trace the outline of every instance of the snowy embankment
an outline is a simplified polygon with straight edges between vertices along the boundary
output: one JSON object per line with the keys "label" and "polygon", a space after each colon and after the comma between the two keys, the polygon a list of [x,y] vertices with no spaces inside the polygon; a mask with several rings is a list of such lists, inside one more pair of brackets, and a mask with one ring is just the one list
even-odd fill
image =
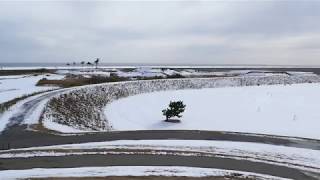
{"label": "snowy embankment", "polygon": [[0,152],[0,159],[5,158],[26,158],[46,156],[46,157],[78,155],[88,155],[101,154],[105,155],[112,154],[124,155],[133,154],[171,155],[186,156],[195,156],[216,157],[229,158],[257,162],[282,166],[315,172],[319,172],[320,168],[320,151],[317,150],[280,146],[266,144],[243,142],[217,141],[198,140],[121,140],[117,141],[100,142],[76,144],[60,145],[39,147],[7,150]]}
{"label": "snowy embankment", "polygon": [[40,178],[53,177],[58,178],[69,177],[67,178],[76,177],[86,177],[91,178],[95,177],[118,176],[131,176],[135,177],[144,176],[151,176],[184,177],[221,177],[225,176],[232,177],[236,175],[238,179],[239,178],[247,179],[268,180],[288,180],[285,178],[283,178],[266,175],[247,172],[228,170],[214,169],[204,168],[184,167],[176,166],[114,166],[109,167],[90,167],[68,168],[64,168],[46,169],[42,168],[23,170],[12,170],[0,171],[0,177],[9,180],[25,178]]}
{"label": "snowy embankment", "polygon": [[24,95],[32,94],[32,93],[44,91],[57,88],[58,87],[46,86],[48,87],[40,86],[36,86],[37,82],[41,79],[43,78],[52,79],[60,79],[64,78],[64,75],[47,74],[45,75],[36,75],[38,76],[32,75],[28,75],[8,76],[0,76],[0,104],[11,100]]}
{"label": "snowy embankment", "polygon": [[[118,99],[139,94],[161,91],[187,89],[217,88],[228,87],[235,87],[261,85],[287,84],[302,83],[309,83],[320,82],[320,77],[314,75],[310,76],[306,75],[302,75],[282,76],[276,75],[274,76],[264,76],[254,77],[256,76],[242,77],[216,78],[203,78],[181,79],[167,79],[159,80],[137,81],[114,83],[110,83],[90,86],[80,87],[62,94],[51,99],[44,111],[43,118],[43,122],[45,126],[57,131],[70,132],[70,127],[73,128],[72,132],[83,131],[102,131],[115,129],[118,126],[113,127],[109,123],[103,111],[104,107],[109,103]],[[158,115],[162,109],[158,109],[156,114],[153,115],[160,125],[161,123],[161,119]],[[201,123],[201,118],[192,121]],[[146,103],[143,103],[138,106],[147,107]],[[214,117],[213,113],[211,116]]]}

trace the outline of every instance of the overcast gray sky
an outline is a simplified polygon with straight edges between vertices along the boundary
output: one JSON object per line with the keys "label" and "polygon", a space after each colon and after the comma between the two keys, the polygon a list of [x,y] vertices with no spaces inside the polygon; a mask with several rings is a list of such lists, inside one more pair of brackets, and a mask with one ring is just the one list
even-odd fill
{"label": "overcast gray sky", "polygon": [[292,65],[320,65],[320,1],[303,0],[281,1],[238,1],[198,1],[156,2],[134,1],[126,2],[86,1],[32,2],[24,1],[16,2],[0,1],[0,62],[59,62],[88,60],[100,57],[104,63],[149,63],[214,64],[247,64]]}

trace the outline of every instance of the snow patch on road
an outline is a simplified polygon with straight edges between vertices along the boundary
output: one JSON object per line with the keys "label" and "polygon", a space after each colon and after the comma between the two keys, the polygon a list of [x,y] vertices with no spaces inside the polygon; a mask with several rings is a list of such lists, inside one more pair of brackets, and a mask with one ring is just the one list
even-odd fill
{"label": "snow patch on road", "polygon": [[108,167],[90,167],[68,168],[57,168],[47,169],[41,168],[22,170],[10,170],[0,171],[0,177],[8,180],[24,178],[35,178],[58,177],[94,177],[117,176],[161,176],[194,177],[223,176],[232,176],[236,174],[243,178],[251,178],[263,180],[287,180],[289,179],[266,175],[247,172],[236,171],[230,170],[214,169],[204,168],[186,167],[176,166],[112,166]]}

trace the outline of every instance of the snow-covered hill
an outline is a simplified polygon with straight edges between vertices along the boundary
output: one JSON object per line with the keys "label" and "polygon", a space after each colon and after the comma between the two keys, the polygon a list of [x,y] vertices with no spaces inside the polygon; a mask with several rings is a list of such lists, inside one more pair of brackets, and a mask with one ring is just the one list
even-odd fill
{"label": "snow-covered hill", "polygon": [[[153,92],[170,90],[189,89],[215,88],[224,87],[237,87],[242,86],[265,85],[282,84],[305,83],[320,82],[319,76],[296,75],[290,76],[282,76],[274,75],[276,76],[254,77],[256,76],[242,77],[219,78],[183,79],[171,79],[140,81],[136,81],[116,83],[111,83],[81,87],[62,94],[50,100],[44,111],[42,118],[45,126],[51,129],[64,132],[70,132],[70,127],[74,128],[75,131],[90,131],[95,130],[100,131],[107,130],[111,130],[112,128],[103,112],[103,108],[109,103],[115,100],[126,97],[138,94]],[[145,104],[140,104],[136,106],[148,106]]]}

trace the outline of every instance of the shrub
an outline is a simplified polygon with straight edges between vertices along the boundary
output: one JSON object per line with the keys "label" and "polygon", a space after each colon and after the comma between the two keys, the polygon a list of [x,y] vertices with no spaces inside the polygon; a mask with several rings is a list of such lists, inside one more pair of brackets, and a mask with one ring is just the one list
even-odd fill
{"label": "shrub", "polygon": [[174,117],[178,117],[178,118],[182,117],[181,112],[182,114],[185,110],[186,105],[181,101],[170,101],[169,108],[162,110],[164,116],[166,116],[166,120],[167,122],[170,118]]}

